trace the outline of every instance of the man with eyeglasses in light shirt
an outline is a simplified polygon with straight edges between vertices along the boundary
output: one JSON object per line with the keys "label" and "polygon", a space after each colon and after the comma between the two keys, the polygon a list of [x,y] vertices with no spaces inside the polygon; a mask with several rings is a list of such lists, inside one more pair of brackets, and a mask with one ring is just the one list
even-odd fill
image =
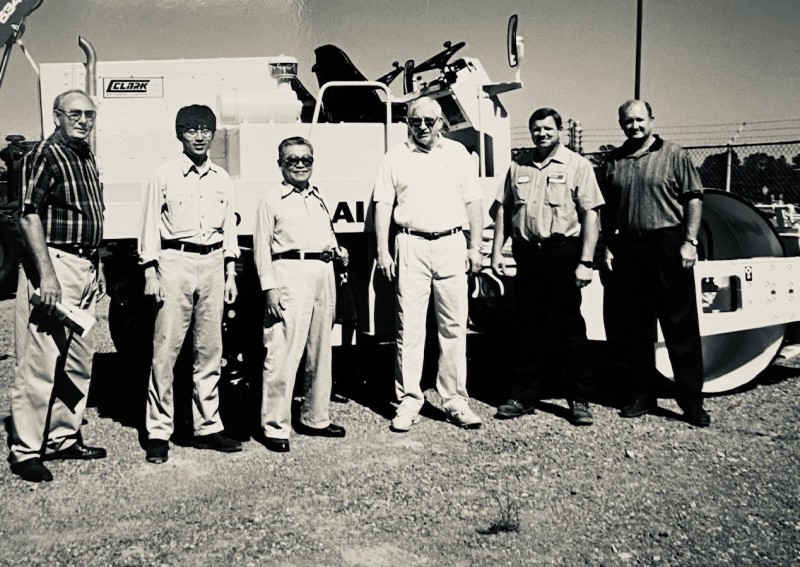
{"label": "man with eyeglasses in light shirt", "polygon": [[153,299],[157,308],[154,331],[152,366],[149,382],[146,417],[146,460],[157,465],[168,460],[169,441],[174,429],[173,370],[190,325],[193,321],[194,347],[192,412],[194,436],[192,444],[195,448],[229,452],[242,451],[241,443],[224,435],[219,410],[219,383],[222,354],[222,329],[223,303],[233,303],[237,296],[235,260],[239,255],[232,186],[228,173],[207,156],[216,128],[216,117],[208,106],[192,105],[179,109],[176,118],[176,135],[183,148],[183,155],[156,168],[149,181],[144,200],[139,254],[145,275],[145,295]]}
{"label": "man with eyeglasses in light shirt", "polygon": [[305,352],[304,398],[296,430],[299,434],[340,439],[346,435],[345,428],[330,421],[329,406],[332,386],[331,331],[333,326],[336,296],[333,262],[346,266],[349,259],[346,250],[338,246],[329,212],[319,190],[310,184],[314,161],[312,145],[301,136],[282,140],[278,148],[278,161],[284,181],[268,189],[258,203],[253,237],[255,261],[262,289],[265,293],[263,386],[261,420],[265,447],[272,452],[288,452],[291,427],[291,404],[298,367]]}
{"label": "man with eyeglasses in light shirt", "polygon": [[[483,222],[482,192],[472,160],[464,145],[441,136],[443,124],[441,106],[432,98],[422,97],[409,104],[407,116],[410,137],[405,143],[390,149],[381,163],[374,188],[375,213],[379,271],[388,279],[395,281],[397,298],[395,390],[398,406],[390,428],[396,432],[407,432],[419,419],[419,413],[425,401],[420,385],[422,372],[429,298],[433,291],[440,351],[436,384],[448,419],[460,427],[474,429],[481,427],[481,419],[469,406],[466,385],[466,342],[468,299],[468,271],[479,272],[482,267],[481,245]],[[398,227],[394,255],[390,251],[389,234],[392,219]],[[461,228],[468,223],[470,231],[469,248]]]}
{"label": "man with eyeglasses in light shirt", "polygon": [[[84,337],[66,328],[56,315],[56,305],[60,304],[93,315],[97,301],[104,291],[98,252],[103,232],[103,196],[96,163],[87,139],[95,124],[96,112],[94,103],[82,90],[69,90],[55,97],[53,107],[54,133],[24,157],[20,228],[26,252],[19,275],[16,303],[16,374],[11,394],[10,464],[12,472],[29,482],[51,481],[53,477],[42,460],[84,460],[105,458],[105,448],[84,446],[80,432],[90,384],[94,345],[91,335]],[[37,296],[39,306],[31,306]]]}

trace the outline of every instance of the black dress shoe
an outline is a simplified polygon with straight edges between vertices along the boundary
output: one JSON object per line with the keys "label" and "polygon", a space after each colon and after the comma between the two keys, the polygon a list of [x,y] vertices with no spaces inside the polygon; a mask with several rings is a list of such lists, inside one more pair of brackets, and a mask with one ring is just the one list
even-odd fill
{"label": "black dress shoe", "polygon": [[279,439],[275,438],[265,437],[264,440],[264,444],[267,449],[273,452],[290,452],[290,447],[289,440],[285,439]]}
{"label": "black dress shoe", "polygon": [[20,477],[24,480],[31,482],[49,482],[53,480],[53,476],[49,470],[45,466],[39,458],[33,458],[27,460],[11,463],[10,467],[12,472]]}
{"label": "black dress shoe", "polygon": [[499,406],[495,414],[495,419],[511,419],[519,417],[529,413],[534,413],[535,409],[533,405],[527,405],[513,399],[509,399],[507,402]]}
{"label": "black dress shoe", "polygon": [[622,418],[636,418],[653,412],[657,407],[656,399],[648,396],[638,396],[633,403],[627,405],[622,408],[619,414]]}
{"label": "black dress shoe", "polygon": [[684,418],[686,422],[696,427],[709,427],[711,420],[709,414],[704,409],[701,402],[692,402],[694,403],[680,404],[684,412]]}
{"label": "black dress shoe", "polygon": [[346,431],[344,427],[333,423],[324,428],[312,428],[301,423],[296,426],[297,433],[309,436],[314,436],[336,438],[340,438],[345,437]]}
{"label": "black dress shoe", "polygon": [[164,464],[168,459],[169,449],[169,445],[168,441],[157,439],[148,439],[146,446],[146,461],[155,464]]}
{"label": "black dress shoe", "polygon": [[237,452],[242,451],[242,444],[237,440],[229,438],[218,432],[201,436],[194,436],[192,443],[193,447],[199,449],[205,449],[214,450],[220,452]]}
{"label": "black dress shoe", "polygon": [[91,447],[84,445],[81,441],[77,441],[72,445],[62,450],[44,456],[44,460],[88,460],[105,458],[107,455],[105,448],[95,447]]}

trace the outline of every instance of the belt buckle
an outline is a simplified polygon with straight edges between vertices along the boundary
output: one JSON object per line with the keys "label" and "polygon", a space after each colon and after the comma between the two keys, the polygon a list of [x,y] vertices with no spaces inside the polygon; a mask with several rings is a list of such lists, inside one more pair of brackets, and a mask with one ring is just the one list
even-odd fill
{"label": "belt buckle", "polygon": [[320,253],[320,258],[323,262],[327,263],[332,261],[333,259],[333,252],[329,250],[327,250]]}

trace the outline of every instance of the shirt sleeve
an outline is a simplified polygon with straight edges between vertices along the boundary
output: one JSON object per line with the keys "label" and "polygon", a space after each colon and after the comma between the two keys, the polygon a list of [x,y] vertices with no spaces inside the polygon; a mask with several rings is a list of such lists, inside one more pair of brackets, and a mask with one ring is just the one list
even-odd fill
{"label": "shirt sleeve", "polygon": [[46,205],[46,201],[54,186],[54,182],[45,152],[34,151],[25,156],[23,162],[23,169],[24,173],[22,183],[22,214],[41,214]]}
{"label": "shirt sleeve", "polygon": [[377,203],[385,203],[390,205],[394,205],[396,197],[396,191],[393,172],[391,153],[387,153],[381,162],[377,175],[373,192],[373,201]]}
{"label": "shirt sleeve", "polygon": [[230,177],[226,175],[225,185],[228,196],[223,226],[223,253],[225,258],[238,258],[240,255],[240,250],[238,246],[238,238],[235,213],[234,193]]}
{"label": "shirt sleeve", "polygon": [[689,156],[688,152],[681,148],[676,155],[676,162],[675,166],[676,180],[679,186],[680,200],[684,202],[692,198],[698,197],[702,197],[702,182],[696,169]]}
{"label": "shirt sleeve", "polygon": [[463,175],[462,182],[462,196],[464,203],[469,203],[483,198],[483,190],[477,173],[469,153],[460,143],[459,151],[461,163],[459,167]]}
{"label": "shirt sleeve", "polygon": [[575,181],[577,201],[580,209],[585,212],[606,204],[601,192],[592,166],[590,162],[584,158],[580,158]]}
{"label": "shirt sleeve", "polygon": [[146,187],[143,202],[141,232],[138,245],[139,259],[140,265],[159,261],[161,249],[160,219],[163,200],[163,190],[165,186],[165,180],[157,169],[151,176]]}
{"label": "shirt sleeve", "polygon": [[253,236],[254,257],[262,291],[277,288],[278,284],[272,261],[272,245],[274,229],[274,213],[267,198],[262,198],[257,207]]}

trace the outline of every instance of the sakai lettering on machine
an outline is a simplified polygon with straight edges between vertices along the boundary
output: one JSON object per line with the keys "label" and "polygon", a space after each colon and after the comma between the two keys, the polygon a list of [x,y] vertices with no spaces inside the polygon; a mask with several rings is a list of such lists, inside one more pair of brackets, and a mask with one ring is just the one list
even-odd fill
{"label": "sakai lettering on machine", "polygon": [[340,201],[337,205],[332,218],[333,222],[336,223],[343,221],[347,223],[363,223],[365,219],[365,201],[356,201],[354,209],[351,206],[347,201]]}

